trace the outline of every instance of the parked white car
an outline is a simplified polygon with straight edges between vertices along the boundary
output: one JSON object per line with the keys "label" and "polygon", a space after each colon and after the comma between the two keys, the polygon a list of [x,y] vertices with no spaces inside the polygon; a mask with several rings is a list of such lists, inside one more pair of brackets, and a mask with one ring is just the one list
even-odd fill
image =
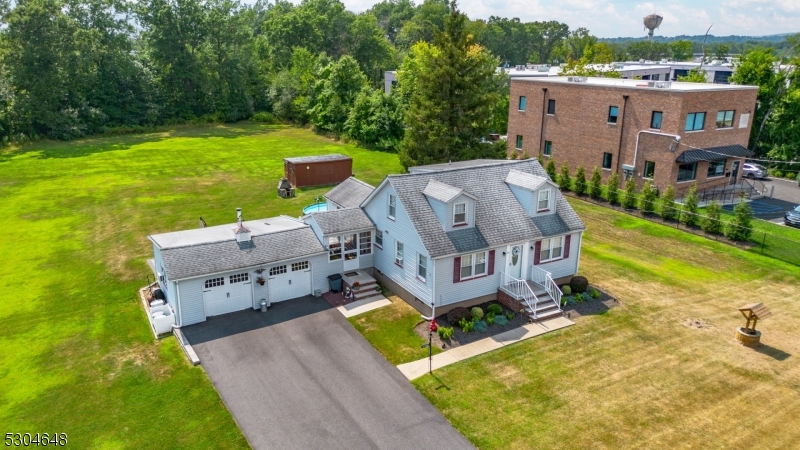
{"label": "parked white car", "polygon": [[749,178],[754,179],[758,179],[765,178],[768,174],[767,168],[758,164],[752,163],[745,163],[743,166],[743,176]]}

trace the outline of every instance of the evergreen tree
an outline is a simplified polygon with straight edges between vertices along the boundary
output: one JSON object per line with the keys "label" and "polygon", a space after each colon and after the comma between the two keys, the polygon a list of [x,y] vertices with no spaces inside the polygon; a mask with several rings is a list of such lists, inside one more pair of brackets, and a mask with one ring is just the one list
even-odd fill
{"label": "evergreen tree", "polygon": [[589,194],[591,198],[595,199],[599,199],[602,194],[602,175],[600,170],[598,166],[595,166],[593,170],[589,184]]}
{"label": "evergreen tree", "polygon": [[644,184],[642,189],[640,193],[639,202],[639,209],[644,213],[651,213],[655,211],[656,202],[657,196],[656,191],[649,180],[644,183]]}
{"label": "evergreen tree", "polygon": [[[540,152],[537,156],[537,160],[542,167],[546,167],[545,166],[543,159],[543,156]],[[798,181],[800,184],[800,172],[798,175]]]}
{"label": "evergreen tree", "polygon": [[675,220],[678,215],[678,211],[677,206],[675,202],[675,192],[673,187],[670,183],[662,193],[660,199],[660,213],[661,217],[665,220]]}
{"label": "evergreen tree", "polygon": [[712,201],[706,208],[706,215],[702,220],[701,227],[703,231],[709,234],[721,234],[723,231],[723,224],[721,220],[721,208],[718,202]]}
{"label": "evergreen tree", "polygon": [[696,184],[693,184],[684,199],[680,220],[684,225],[691,226],[697,226],[699,219],[697,215],[699,202],[697,192],[697,188]]}
{"label": "evergreen tree", "polygon": [[574,190],[577,195],[584,195],[587,190],[587,182],[584,167],[580,164],[576,172],[576,176],[574,184]]}
{"label": "evergreen tree", "polygon": [[744,197],[734,208],[734,216],[731,221],[726,225],[725,234],[729,239],[736,241],[745,241],[749,239],[752,232],[751,223],[753,216],[752,210],[748,202],[744,201]]}
{"label": "evergreen tree", "polygon": [[606,196],[609,203],[613,204],[617,203],[619,196],[619,177],[616,171],[609,177],[609,179],[606,187],[607,191],[607,195]]}
{"label": "evergreen tree", "polygon": [[625,185],[625,189],[623,193],[622,206],[626,209],[631,209],[635,208],[637,201],[635,192],[636,190],[636,186],[633,176],[626,181]]}
{"label": "evergreen tree", "polygon": [[499,63],[487,50],[476,43],[467,28],[467,17],[457,9],[455,1],[450,4],[449,15],[445,23],[444,32],[435,31],[432,45],[422,42],[414,44],[400,71],[413,71],[414,84],[406,87],[412,90],[410,101],[405,117],[405,135],[400,147],[400,160],[404,167],[483,157],[499,158],[506,156],[497,151],[499,147],[480,144],[481,138],[489,134],[494,110],[499,96],[495,79],[496,68]]}
{"label": "evergreen tree", "polygon": [[571,189],[572,181],[570,176],[570,172],[568,166],[565,161],[565,163],[563,163],[561,168],[561,172],[558,178],[558,184],[561,191],[568,191]]}
{"label": "evergreen tree", "polygon": [[554,160],[550,158],[545,168],[545,170],[548,175],[553,182],[557,182],[557,171],[556,166]]}

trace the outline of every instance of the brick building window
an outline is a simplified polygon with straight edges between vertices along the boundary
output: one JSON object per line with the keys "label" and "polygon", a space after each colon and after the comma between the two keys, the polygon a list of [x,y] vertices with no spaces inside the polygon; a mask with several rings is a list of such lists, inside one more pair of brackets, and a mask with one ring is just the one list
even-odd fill
{"label": "brick building window", "polygon": [[661,129],[663,113],[660,111],[653,111],[652,113],[650,127],[652,129]]}
{"label": "brick building window", "polygon": [[734,112],[734,110],[728,110],[724,111],[719,111],[717,115],[716,124],[716,128],[732,128]]}
{"label": "brick building window", "polygon": [[550,115],[554,115],[555,113],[556,101],[553,99],[549,99],[551,100],[548,100],[547,114]]}
{"label": "brick building window", "polygon": [[649,161],[645,161],[645,167],[643,175],[643,178],[647,178],[652,179],[654,175],[655,167],[655,162]]}
{"label": "brick building window", "polygon": [[704,112],[696,112],[692,113],[688,113],[685,126],[685,131],[698,131],[704,129],[704,124],[706,113]]}
{"label": "brick building window", "polygon": [[688,164],[683,164],[679,165],[677,182],[696,180],[696,163],[690,163]]}
{"label": "brick building window", "polygon": [[609,108],[608,119],[608,123],[612,124],[616,124],[617,122],[619,110],[620,109],[616,106],[610,106]]}
{"label": "brick building window", "polygon": [[523,145],[523,136],[521,135],[517,135],[516,138],[516,147],[514,147],[518,150],[521,150]]}
{"label": "brick building window", "polygon": [[724,160],[709,161],[707,174],[707,178],[718,177],[723,175],[725,167],[726,160],[722,159]]}
{"label": "brick building window", "polygon": [[525,111],[526,107],[526,97],[524,96],[520,96],[519,99],[519,111]]}
{"label": "brick building window", "polygon": [[552,142],[550,141],[545,141],[545,144],[543,154],[547,156],[551,156],[552,154]]}
{"label": "brick building window", "polygon": [[602,168],[605,169],[610,169],[612,168],[612,164],[613,156],[611,153],[605,152],[603,155]]}

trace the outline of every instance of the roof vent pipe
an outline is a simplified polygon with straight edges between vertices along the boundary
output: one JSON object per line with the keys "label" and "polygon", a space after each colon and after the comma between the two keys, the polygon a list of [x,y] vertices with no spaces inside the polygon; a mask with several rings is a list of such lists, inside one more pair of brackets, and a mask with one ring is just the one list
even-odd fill
{"label": "roof vent pipe", "polygon": [[240,228],[242,224],[242,209],[240,208],[236,208],[237,218],[237,224]]}

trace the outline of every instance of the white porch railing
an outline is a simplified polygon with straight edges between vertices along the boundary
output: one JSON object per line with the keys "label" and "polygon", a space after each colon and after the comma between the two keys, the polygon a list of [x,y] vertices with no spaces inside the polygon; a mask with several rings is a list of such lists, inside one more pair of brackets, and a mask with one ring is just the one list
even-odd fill
{"label": "white porch railing", "polygon": [[510,293],[518,298],[522,298],[525,303],[533,313],[534,319],[537,319],[537,314],[536,307],[538,303],[538,298],[530,287],[527,282],[513,277],[501,271],[502,281],[502,287]]}
{"label": "white porch railing", "polygon": [[532,264],[531,269],[531,280],[542,286],[549,294],[556,304],[559,310],[562,310],[561,300],[563,293],[551,277],[551,273],[544,270]]}

